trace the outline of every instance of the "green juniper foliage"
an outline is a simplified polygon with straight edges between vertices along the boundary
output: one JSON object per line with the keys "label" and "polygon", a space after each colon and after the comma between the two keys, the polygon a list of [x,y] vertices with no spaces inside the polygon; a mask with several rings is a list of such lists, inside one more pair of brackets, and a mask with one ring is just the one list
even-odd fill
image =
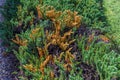
{"label": "green juniper foliage", "polygon": [[18,0],[6,0],[6,2],[3,8],[5,10],[3,11],[2,11],[4,18],[4,22],[2,23],[0,23],[0,36],[3,40],[3,43],[6,45],[10,44],[9,41],[13,36],[13,30],[15,26],[15,24],[14,26],[11,22],[11,20],[17,17],[16,11],[17,13],[17,7],[20,3],[20,1]]}
{"label": "green juniper foliage", "polygon": [[[36,10],[36,5],[39,5],[37,4],[41,3],[41,5],[48,6],[50,5],[55,7],[58,10],[64,11],[65,10],[69,10],[67,9],[74,11],[78,11],[79,14],[83,16],[82,20],[83,20],[82,22],[87,24],[90,28],[91,27],[97,28],[104,29],[105,26],[106,28],[106,20],[104,14],[104,9],[101,7],[102,1],[94,0],[73,0],[75,1],[69,0],[43,0],[45,1],[40,0],[40,1],[39,3],[39,0],[33,0],[35,1],[29,0],[7,0],[6,3],[7,1],[5,8],[5,12],[6,16],[5,14],[7,20],[4,22],[7,22],[3,25],[1,26],[6,26],[6,27],[2,27],[2,29],[0,29],[5,31],[2,31],[4,35],[8,38],[5,41],[9,40],[13,35],[13,31],[17,29],[14,28],[17,27],[19,25],[24,25],[24,27],[29,25],[27,25],[31,18],[34,18],[37,13]],[[19,10],[17,9],[19,9],[22,8],[22,11]],[[8,28],[9,30],[5,29]],[[22,4],[21,5],[21,6],[18,5]],[[7,27],[8,25],[10,27]],[[14,18],[17,17],[16,19]],[[18,12],[16,11],[18,10]]]}
{"label": "green juniper foliage", "polygon": [[96,67],[97,70],[100,76],[100,80],[111,80],[112,78],[119,77],[120,75],[120,68],[119,63],[120,59],[120,55],[118,54],[113,50],[112,51],[110,50],[111,46],[110,42],[109,44],[105,44],[104,42],[100,42],[96,43],[94,41],[90,44],[89,49],[90,50],[85,50],[85,46],[86,46],[85,42],[85,38],[83,37],[82,39],[78,40],[78,46],[80,50],[81,48],[83,59],[83,61],[88,63]]}
{"label": "green juniper foliage", "polygon": [[[5,21],[1,24],[0,31],[3,39],[9,48],[7,48],[11,51],[13,51],[20,63],[20,68],[24,73],[25,76],[18,77],[22,80],[40,80],[40,78],[43,78],[43,80],[48,80],[50,79],[50,75],[52,76],[54,75],[50,74],[52,70],[54,69],[47,65],[44,70],[45,74],[46,73],[44,77],[43,76],[42,71],[39,70],[42,63],[42,62],[46,60],[43,56],[40,59],[40,55],[37,49],[38,47],[43,48],[46,44],[46,36],[45,29],[50,27],[54,27],[52,21],[45,16],[45,14],[43,14],[44,19],[38,19],[38,15],[36,7],[39,5],[40,9],[41,9],[42,13],[45,13],[47,9],[45,8],[52,6],[54,7],[56,11],[64,11],[66,10],[75,11],[79,12],[77,13],[82,16],[82,23],[84,23],[90,28],[100,28],[98,29],[103,30],[108,29],[108,23],[107,23],[105,15],[104,16],[103,0],[7,0],[6,4],[4,8],[5,9],[5,13],[3,13],[5,17]],[[83,68],[82,70],[79,66],[79,71],[80,72],[76,73],[76,65],[80,64],[80,66],[82,62],[91,65],[96,70],[96,74],[98,73],[100,80],[104,80],[119,79],[120,73],[120,67],[119,63],[120,59],[120,55],[115,52],[115,51],[110,49],[112,45],[109,41],[109,43],[105,43],[104,41],[95,42],[95,40],[94,40],[88,45],[86,42],[89,38],[83,35],[84,36],[80,37],[76,36],[76,37],[72,36],[72,39],[76,38],[78,48],[80,53],[77,55],[82,55],[81,61],[78,62],[73,60],[72,69],[68,76],[66,75],[62,75],[65,73],[65,69],[63,65],[65,63],[62,61],[58,61],[56,58],[55,61],[54,61],[59,68],[59,77],[55,77],[55,79],[53,80],[63,80],[68,78],[69,76],[69,80],[84,80],[83,75]],[[60,17],[61,22],[65,14]],[[75,32],[77,28],[72,28],[73,32]],[[86,46],[90,46],[88,50],[87,51]],[[64,30],[64,25],[62,25],[62,30]],[[16,41],[21,45],[16,44],[15,45]],[[55,32],[50,31],[49,33],[53,33]],[[64,53],[63,58],[66,57]],[[48,52],[45,53],[48,54]]]}

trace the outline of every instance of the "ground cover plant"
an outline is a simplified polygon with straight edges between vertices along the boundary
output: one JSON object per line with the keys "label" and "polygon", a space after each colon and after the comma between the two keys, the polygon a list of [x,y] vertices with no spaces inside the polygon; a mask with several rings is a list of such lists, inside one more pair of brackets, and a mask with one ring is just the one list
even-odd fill
{"label": "ground cover plant", "polygon": [[[105,30],[107,26],[108,25],[104,15],[104,10],[102,6],[102,1],[94,0],[74,0],[76,1],[68,0],[34,0],[35,1],[29,0],[21,0],[19,1],[14,1],[18,3],[18,4],[14,6],[16,14],[13,16],[11,16],[7,23],[10,23],[6,26],[7,28],[9,24],[10,31],[5,34],[10,35],[9,38],[6,35],[9,45],[9,51],[12,51],[16,56],[20,63],[19,67],[22,73],[22,75],[18,78],[21,80],[75,80],[109,80],[114,79],[119,80],[120,72],[120,67],[119,63],[120,59],[120,55],[115,52],[112,48],[112,44],[110,39],[105,35]],[[9,29],[3,28],[4,31],[9,30]],[[9,0],[8,1],[10,4]]]}
{"label": "ground cover plant", "polygon": [[[16,11],[17,13],[17,8],[18,4],[20,4],[19,0],[6,0],[6,2],[4,6],[0,8],[0,11],[5,18],[4,17],[4,22],[0,23],[0,27],[1,25],[0,30],[0,36],[3,40],[3,44],[7,46],[11,43],[9,42],[10,40],[13,36],[13,30],[14,26],[15,25],[11,24],[11,20],[15,18],[16,17],[17,17]],[[4,12],[3,10],[4,8]]]}

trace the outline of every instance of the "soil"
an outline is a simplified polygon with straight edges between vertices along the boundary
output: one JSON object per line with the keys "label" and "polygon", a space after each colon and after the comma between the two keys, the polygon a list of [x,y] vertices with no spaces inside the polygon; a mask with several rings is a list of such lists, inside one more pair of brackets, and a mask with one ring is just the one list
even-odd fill
{"label": "soil", "polygon": [[18,68],[18,63],[17,65],[18,61],[15,56],[16,55],[14,55],[10,53],[7,54],[4,52],[5,48],[1,46],[0,47],[0,80],[17,80],[17,73],[19,69]]}
{"label": "soil", "polygon": [[98,74],[94,68],[94,67],[91,66],[91,65],[84,63],[82,63],[79,65],[82,70],[82,76],[84,80],[100,80],[99,74]]}

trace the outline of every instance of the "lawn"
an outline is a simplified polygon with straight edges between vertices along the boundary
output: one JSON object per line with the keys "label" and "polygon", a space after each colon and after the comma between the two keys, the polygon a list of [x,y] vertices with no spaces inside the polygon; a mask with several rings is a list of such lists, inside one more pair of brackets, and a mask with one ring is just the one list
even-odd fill
{"label": "lawn", "polygon": [[114,39],[119,43],[120,43],[120,9],[119,4],[120,6],[120,0],[104,0],[104,6],[106,10],[105,13],[107,17],[109,23],[111,27],[112,32],[113,32],[111,36],[113,36]]}

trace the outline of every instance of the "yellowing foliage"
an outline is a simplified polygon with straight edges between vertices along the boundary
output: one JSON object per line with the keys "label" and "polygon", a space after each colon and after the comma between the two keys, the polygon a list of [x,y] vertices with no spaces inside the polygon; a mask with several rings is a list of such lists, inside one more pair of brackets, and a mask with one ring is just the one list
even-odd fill
{"label": "yellowing foliage", "polygon": [[22,46],[26,46],[27,44],[27,40],[22,40],[17,36],[19,35],[15,35],[15,39],[12,39],[13,42],[17,44]]}
{"label": "yellowing foliage", "polygon": [[36,72],[38,70],[34,67],[33,66],[32,64],[27,64],[22,66],[24,67],[24,68],[31,71],[32,72]]}
{"label": "yellowing foliage", "polygon": [[40,8],[40,5],[36,6],[38,17],[39,19],[43,18],[43,15]]}
{"label": "yellowing foliage", "polygon": [[[45,17],[46,15],[45,20],[46,18],[52,21],[54,30],[50,30],[53,32],[51,33],[50,34],[48,29],[47,31],[46,29],[45,34],[46,37],[45,44],[42,48],[40,47],[36,47],[38,52],[39,57],[41,60],[41,58],[45,59],[40,63],[39,67],[40,65],[39,71],[41,72],[42,76],[43,77],[39,79],[42,80],[45,75],[46,75],[45,73],[45,69],[47,65],[47,64],[52,63],[50,64],[55,64],[55,59],[58,60],[58,61],[62,61],[62,57],[65,62],[63,65],[63,67],[64,67],[66,71],[70,72],[72,69],[72,60],[75,59],[74,55],[71,53],[72,47],[69,47],[69,45],[73,43],[74,41],[75,43],[75,39],[72,39],[71,36],[74,32],[71,30],[75,27],[78,28],[80,26],[81,18],[78,14],[78,12],[73,12],[69,10],[64,11],[62,12],[63,11],[58,11],[56,10],[52,7],[51,6],[47,8],[51,8],[48,10],[46,10],[44,14],[41,12],[44,12],[43,9],[42,10],[39,4],[37,7],[36,5],[37,14],[37,18],[40,19],[44,19],[44,15]],[[59,57],[58,58],[58,59],[55,58],[56,56],[57,55],[53,55],[54,53],[53,54],[49,54],[48,49],[51,45],[56,45],[64,52],[61,52]],[[30,35],[29,35],[32,40],[34,40],[38,37],[38,33],[42,30],[39,28],[34,28],[33,30],[32,28]],[[16,39],[12,41],[20,45],[27,45],[27,41],[20,40],[18,36],[16,34]],[[25,65],[23,66],[24,68],[29,70],[33,72],[37,71],[36,70],[33,66],[33,65],[29,64],[31,65]],[[62,28],[64,27],[69,28],[71,29],[61,34]],[[50,77],[53,78],[54,78],[54,73],[52,70],[50,73]],[[34,21],[34,19],[32,19],[30,23],[32,25]]]}

